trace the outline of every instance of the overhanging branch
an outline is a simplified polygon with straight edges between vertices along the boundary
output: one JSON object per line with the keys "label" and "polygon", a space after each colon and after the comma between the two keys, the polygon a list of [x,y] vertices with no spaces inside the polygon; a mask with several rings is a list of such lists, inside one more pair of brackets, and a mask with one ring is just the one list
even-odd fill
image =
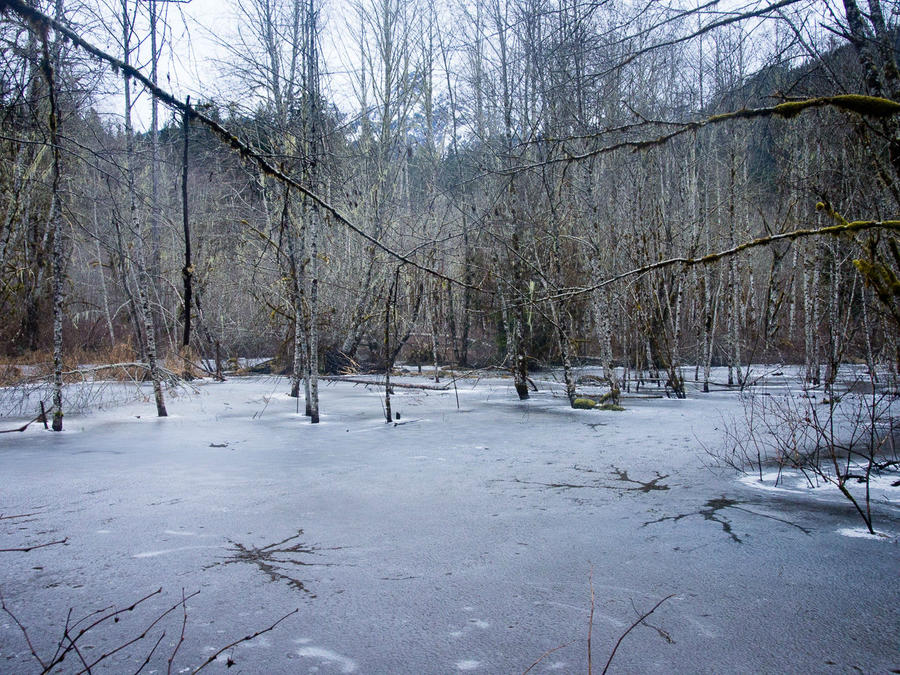
{"label": "overhanging branch", "polygon": [[682,135],[697,131],[705,127],[731,121],[775,117],[787,119],[794,117],[809,109],[829,107],[867,117],[884,118],[900,115],[900,103],[892,100],[873,96],[853,94],[826,96],[786,102],[772,106],[759,108],[746,108],[716,115],[700,120],[683,122],[675,130],[652,139],[622,141],[580,154],[570,154],[539,162],[496,172],[505,175],[509,175],[554,164],[578,162],[620,150],[642,151],[663,145]]}
{"label": "overhanging branch", "polygon": [[627,271],[586,287],[563,289],[557,293],[541,298],[537,301],[565,301],[581,295],[595,291],[627,278],[641,275],[657,270],[677,265],[689,266],[712,263],[756,247],[765,246],[784,240],[793,240],[810,236],[821,236],[825,235],[836,236],[856,233],[868,230],[879,229],[896,233],[900,232],[900,220],[887,220],[885,221],[865,221],[841,222],[837,224],[819,228],[804,228],[758,238],[742,243],[731,248],[697,258],[683,257],[670,258]]}

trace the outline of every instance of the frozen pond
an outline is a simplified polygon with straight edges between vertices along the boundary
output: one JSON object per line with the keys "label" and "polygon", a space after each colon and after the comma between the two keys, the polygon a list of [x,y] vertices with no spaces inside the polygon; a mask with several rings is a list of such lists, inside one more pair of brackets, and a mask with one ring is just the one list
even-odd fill
{"label": "frozen pond", "polygon": [[[0,434],[0,548],[24,547],[66,538],[66,544],[0,554],[0,585],[5,603],[28,630],[39,656],[52,656],[71,607],[73,620],[112,604],[121,608],[160,588],[164,589],[121,620],[82,638],[86,662],[139,633],[186,591],[188,619],[172,672],[198,665],[215,650],[300,608],[274,630],[230,650],[203,672],[226,672],[226,655],[245,673],[521,673],[552,648],[531,672],[586,673],[592,574],[595,599],[592,641],[594,672],[600,672],[617,638],[638,616],[666,596],[674,595],[622,642],[609,672],[885,672],[900,668],[900,505],[889,485],[875,502],[875,524],[888,537],[851,537],[863,523],[840,497],[809,495],[791,486],[761,490],[753,481],[708,470],[702,446],[720,442],[721,418],[739,405],[733,393],[696,394],[686,400],[628,400],[626,412],[573,411],[551,392],[520,403],[506,381],[462,381],[455,392],[397,389],[392,399],[400,423],[384,424],[379,391],[357,385],[322,382],[322,424],[313,427],[297,414],[284,379],[260,378],[201,384],[198,395],[169,399],[169,419],[156,419],[151,402],[66,418],[66,431],[55,435],[33,425],[25,434]],[[146,672],[165,672],[184,620],[180,607],[155,626],[145,639],[103,661],[98,672],[134,672],[165,630]],[[40,672],[18,627],[5,612],[0,617],[0,673]],[[72,654],[63,672],[78,672],[83,666]]]}

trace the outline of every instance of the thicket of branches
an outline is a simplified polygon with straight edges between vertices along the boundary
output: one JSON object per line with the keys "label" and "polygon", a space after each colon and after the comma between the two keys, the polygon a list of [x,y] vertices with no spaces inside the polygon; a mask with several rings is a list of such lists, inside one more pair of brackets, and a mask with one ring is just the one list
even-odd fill
{"label": "thicket of branches", "polygon": [[[129,345],[157,383],[165,369],[155,361],[236,356],[276,355],[317,420],[316,374],[367,364],[384,369],[399,358],[465,365],[503,364],[514,373],[518,394],[527,397],[526,370],[547,361],[565,365],[567,393],[575,404],[574,361],[599,358],[613,393],[619,388],[614,369],[653,370],[681,395],[686,376],[708,385],[712,365],[728,365],[729,384],[743,385],[750,362],[803,362],[810,383],[834,381],[840,363],[858,362],[895,372],[900,364],[898,209],[900,205],[900,78],[897,67],[897,6],[877,0],[755,2],[731,9],[708,4],[503,0],[427,4],[403,0],[361,0],[329,4],[330,22],[342,22],[355,109],[330,99],[320,0],[235,0],[241,39],[231,43],[227,73],[238,88],[231,99],[163,100],[148,130],[134,130],[130,112],[136,92],[157,81],[157,59],[168,34],[158,1],[2,2],[0,6],[0,191],[0,349],[11,357],[55,347],[55,372],[61,373],[66,352]],[[123,116],[112,121],[94,112],[99,91],[125,92]],[[76,37],[104,48],[91,53]]]}

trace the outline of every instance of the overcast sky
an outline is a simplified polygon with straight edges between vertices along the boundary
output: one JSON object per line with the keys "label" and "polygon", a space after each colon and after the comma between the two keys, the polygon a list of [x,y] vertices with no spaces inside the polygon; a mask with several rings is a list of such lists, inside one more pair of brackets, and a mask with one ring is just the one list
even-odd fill
{"label": "overcast sky", "polygon": [[[236,43],[238,16],[231,0],[192,0],[181,3],[159,3],[160,15],[165,17],[167,28],[160,55],[158,81],[160,86],[180,98],[190,95],[193,103],[213,99],[223,103],[234,101],[245,104],[236,90],[236,82],[228,76],[230,55],[226,45]],[[348,34],[345,16],[350,4],[343,0],[334,0],[322,8],[321,18],[323,25],[321,39],[322,67],[327,74],[323,81],[327,96],[340,105],[349,107],[352,96],[348,72],[354,66],[350,61],[356,53],[340,43]],[[118,117],[122,115],[123,97],[120,83],[114,85],[118,92],[98,98],[97,106],[102,113]],[[133,114],[136,129],[149,128],[150,102],[146,92],[139,91]],[[111,38],[109,30],[118,31],[117,27],[97,32],[95,39],[114,55],[121,56],[121,46]],[[149,76],[149,39],[141,48],[135,63]],[[145,9],[136,29],[139,36],[148,34]],[[160,121],[162,126],[170,113],[161,108]]]}

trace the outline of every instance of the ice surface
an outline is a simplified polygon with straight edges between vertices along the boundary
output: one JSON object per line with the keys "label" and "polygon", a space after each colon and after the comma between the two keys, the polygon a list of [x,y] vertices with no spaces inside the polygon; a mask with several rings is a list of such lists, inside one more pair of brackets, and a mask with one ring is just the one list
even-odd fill
{"label": "ice surface", "polygon": [[876,530],[874,534],[870,532],[864,527],[856,527],[852,528],[839,528],[838,533],[844,536],[856,538],[860,538],[888,542],[892,540],[896,540],[896,536],[892,537],[890,534]]}
{"label": "ice surface", "polygon": [[[873,505],[878,541],[845,536],[863,526],[850,505],[832,490],[804,488],[798,481],[710,472],[701,446],[721,442],[720,419],[740,409],[733,392],[693,393],[688,400],[627,400],[625,413],[569,410],[557,384],[520,403],[507,379],[460,380],[455,391],[396,390],[391,402],[404,424],[384,424],[378,389],[352,383],[322,383],[323,425],[309,426],[286,393],[290,383],[278,378],[235,378],[223,383],[201,383],[198,394],[169,399],[170,419],[156,419],[149,399],[85,415],[66,415],[66,433],[54,434],[34,425],[22,434],[0,434],[0,548],[19,548],[66,538],[66,544],[0,554],[0,585],[5,603],[26,627],[40,655],[52,654],[71,607],[73,620],[103,607],[127,605],[161,587],[164,591],[83,642],[94,658],[142,631],[188,592],[186,629],[173,672],[199,664],[218,649],[300,608],[271,632],[229,650],[203,672],[226,672],[229,657],[244,673],[521,673],[545,653],[565,643],[530,672],[587,672],[586,642],[592,583],[595,600],[592,651],[599,670],[620,633],[659,599],[675,594],[620,645],[611,673],[888,671],[898,666],[896,647],[900,626],[900,515],[895,490],[885,481]],[[95,672],[133,672],[165,629],[152,666],[161,673],[177,643],[183,617],[179,606],[134,647],[109,658]],[[10,617],[0,612],[0,674],[36,671],[28,646]]]}

